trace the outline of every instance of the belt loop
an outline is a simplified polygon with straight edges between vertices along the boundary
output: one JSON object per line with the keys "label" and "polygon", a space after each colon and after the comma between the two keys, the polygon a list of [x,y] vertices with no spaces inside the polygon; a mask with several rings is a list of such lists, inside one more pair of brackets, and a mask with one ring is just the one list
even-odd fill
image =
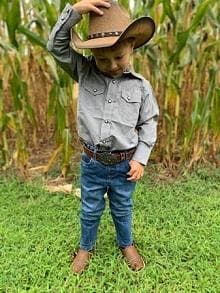
{"label": "belt loop", "polygon": [[94,150],[94,158],[96,161],[97,148],[95,145]]}
{"label": "belt loop", "polygon": [[126,160],[126,152],[122,152],[124,153],[121,153],[121,160]]}

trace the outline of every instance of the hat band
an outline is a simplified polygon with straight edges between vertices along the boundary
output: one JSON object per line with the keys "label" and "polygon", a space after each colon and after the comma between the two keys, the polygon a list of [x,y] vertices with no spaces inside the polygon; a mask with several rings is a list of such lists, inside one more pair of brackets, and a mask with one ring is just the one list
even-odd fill
{"label": "hat band", "polygon": [[104,38],[105,37],[120,36],[122,33],[122,31],[116,31],[112,32],[105,32],[95,33],[88,36],[88,40],[89,39]]}

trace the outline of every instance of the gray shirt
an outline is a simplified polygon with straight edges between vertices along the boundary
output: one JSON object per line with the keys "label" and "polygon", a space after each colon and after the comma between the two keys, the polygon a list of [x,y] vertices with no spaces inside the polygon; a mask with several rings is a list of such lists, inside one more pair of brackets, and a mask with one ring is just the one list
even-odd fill
{"label": "gray shirt", "polygon": [[142,76],[130,70],[125,71],[122,76],[114,79],[104,75],[97,69],[93,56],[85,57],[74,50],[70,45],[70,32],[72,27],[81,20],[81,15],[77,12],[73,10],[71,5],[67,4],[60,16],[49,37],[47,47],[58,63],[73,79],[79,83],[79,93],[77,117],[78,117],[78,130],[80,138],[86,142],[104,150],[125,150],[137,147],[132,159],[146,165],[152,149],[156,140],[156,131],[159,112],[157,103],[154,97],[150,83]]}

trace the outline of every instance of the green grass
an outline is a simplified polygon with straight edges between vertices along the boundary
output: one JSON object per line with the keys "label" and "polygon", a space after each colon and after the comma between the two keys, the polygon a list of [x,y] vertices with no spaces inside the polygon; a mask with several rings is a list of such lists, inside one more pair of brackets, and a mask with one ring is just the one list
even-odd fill
{"label": "green grass", "polygon": [[212,171],[201,170],[171,184],[165,183],[156,183],[146,177],[138,185],[134,198],[134,235],[136,243],[147,264],[146,269],[138,273],[134,273],[127,268],[115,244],[113,224],[107,208],[102,220],[96,251],[86,272],[80,276],[71,275],[70,267],[72,255],[77,248],[80,230],[79,225],[79,200],[72,195],[50,194],[42,189],[39,184],[24,184],[12,178],[0,178],[0,292],[121,292],[220,292],[220,170]]}

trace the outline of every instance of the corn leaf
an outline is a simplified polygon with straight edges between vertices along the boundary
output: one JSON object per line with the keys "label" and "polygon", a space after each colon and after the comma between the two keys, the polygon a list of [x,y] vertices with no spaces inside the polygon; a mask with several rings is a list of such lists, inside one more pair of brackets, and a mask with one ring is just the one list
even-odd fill
{"label": "corn leaf", "polygon": [[56,107],[57,99],[59,90],[56,84],[54,83],[52,87],[51,88],[49,95],[49,103],[47,109],[47,116],[48,120],[52,120],[50,119],[54,116]]}
{"label": "corn leaf", "polygon": [[65,128],[63,132],[63,153],[62,168],[62,172],[63,176],[65,176],[68,170],[70,163],[70,159],[72,154],[71,139],[71,135],[70,130],[69,128]]}
{"label": "corn leaf", "polygon": [[4,106],[3,103],[3,82],[1,78],[0,81],[0,135],[2,130],[3,124],[3,116],[4,118],[3,113]]}
{"label": "corn leaf", "polygon": [[59,78],[57,70],[57,66],[55,61],[54,58],[51,57],[53,56],[49,56],[49,55],[45,57],[46,62],[49,67],[50,73],[51,71],[52,76],[55,80],[58,85],[59,83]]}
{"label": "corn leaf", "polygon": [[8,7],[7,8],[8,4],[8,1],[6,0],[1,0],[0,3],[0,14],[3,20],[7,19],[6,18]]}
{"label": "corn leaf", "polygon": [[173,54],[171,56],[169,60],[169,63],[175,62],[183,48],[185,47],[188,39],[191,33],[194,32],[201,23],[201,22],[204,17],[206,12],[210,5],[215,3],[215,0],[206,0],[199,4],[195,14],[189,28],[185,31],[181,32],[177,32],[176,39],[177,47]]}
{"label": "corn leaf", "polygon": [[195,31],[200,24],[201,26],[201,21],[202,21],[206,13],[206,12],[210,5],[215,5],[213,4],[217,1],[213,0],[203,0],[198,6],[189,29],[191,32]]}
{"label": "corn leaf", "polygon": [[50,26],[53,27],[55,24],[57,20],[57,15],[55,5],[53,3],[49,3],[49,1],[45,0],[43,0],[43,2],[46,8],[46,14],[47,20]]}
{"label": "corn leaf", "polygon": [[17,77],[16,74],[14,74],[10,82],[11,87],[11,91],[13,98],[14,109],[17,111],[18,110],[22,110],[22,103],[21,98],[22,100],[21,87],[22,87],[21,82]]}
{"label": "corn leaf", "polygon": [[210,115],[212,100],[214,96],[214,94],[213,94],[215,86],[216,70],[212,68],[209,72],[210,79],[209,80],[209,86],[206,98],[205,100],[203,109],[201,114],[203,118],[203,122],[201,123],[201,127],[204,127],[204,124],[207,123],[208,123]]}
{"label": "corn leaf", "polygon": [[16,31],[21,21],[20,2],[19,0],[11,0],[13,1],[8,1],[7,6],[6,22],[7,25],[9,38],[12,44],[17,48],[18,48],[18,43],[16,39]]}
{"label": "corn leaf", "polygon": [[46,41],[40,36],[36,34],[30,30],[26,27],[22,25],[20,25],[18,29],[19,32],[25,35],[30,42],[34,45],[38,45],[43,48],[46,49]]}
{"label": "corn leaf", "polygon": [[171,21],[174,26],[176,25],[176,21],[172,8],[170,1],[171,0],[163,0],[164,12],[169,17]]}
{"label": "corn leaf", "polygon": [[212,130],[218,135],[220,135],[220,88],[216,88],[215,90],[215,94],[212,106],[211,117],[210,125]]}
{"label": "corn leaf", "polygon": [[60,145],[53,151],[48,163],[45,167],[44,169],[44,173],[47,173],[53,164],[55,163],[58,156],[61,153],[62,149],[62,145]]}
{"label": "corn leaf", "polygon": [[[61,12],[64,8],[66,5],[66,4],[70,2],[69,0],[60,0],[60,4],[59,11]],[[71,1],[72,5],[77,2],[76,0],[75,1]]]}
{"label": "corn leaf", "polygon": [[7,51],[15,49],[14,48],[10,43],[6,43],[5,41],[0,39],[0,46],[3,50]]}

